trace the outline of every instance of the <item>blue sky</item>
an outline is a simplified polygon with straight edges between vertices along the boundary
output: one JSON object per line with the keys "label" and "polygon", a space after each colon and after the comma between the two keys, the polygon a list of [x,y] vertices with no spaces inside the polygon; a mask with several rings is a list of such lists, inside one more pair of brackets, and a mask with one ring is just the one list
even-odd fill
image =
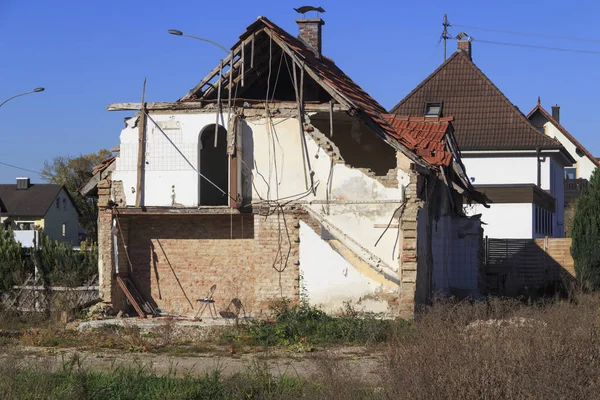
{"label": "blue sky", "polygon": [[[106,106],[112,102],[140,101],[143,78],[147,77],[147,101],[174,101],[196,84],[222,57],[221,50],[207,43],[166,34],[170,28],[209,38],[229,47],[258,15],[266,16],[293,34],[297,31],[295,8],[308,2],[231,0],[222,2],[192,1],[94,1],[0,0],[0,71],[2,78],[0,101],[42,85],[47,91],[14,99],[0,109],[0,161],[39,171],[44,162],[56,156],[78,155],[117,145],[126,112],[106,112]],[[442,46],[438,44],[443,14],[447,13],[451,23],[517,31],[600,39],[596,29],[600,3],[589,1],[538,1],[520,0],[451,2],[430,0],[426,2],[328,0],[315,3],[326,9],[322,50],[386,108],[391,108],[444,60]],[[592,118],[600,100],[595,88],[600,83],[600,55],[568,53],[494,45],[474,41],[473,46],[474,61],[507,96],[525,113],[535,106],[538,95],[547,109],[555,103],[561,104],[561,123],[594,154],[600,155],[597,122]],[[477,39],[600,51],[600,44],[510,35],[451,27],[451,34],[466,31]],[[38,182],[36,175],[0,165],[0,183],[11,182],[17,176],[28,175]],[[448,41],[449,53],[455,50],[457,41]]]}

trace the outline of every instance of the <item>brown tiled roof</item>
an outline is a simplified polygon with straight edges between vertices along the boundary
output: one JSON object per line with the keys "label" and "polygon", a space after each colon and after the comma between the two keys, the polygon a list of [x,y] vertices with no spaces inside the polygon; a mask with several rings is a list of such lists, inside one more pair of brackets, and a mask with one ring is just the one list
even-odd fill
{"label": "brown tiled roof", "polygon": [[454,119],[453,123],[456,139],[461,150],[527,150],[539,148],[544,149],[559,149],[563,147],[556,141],[539,132],[530,122],[464,53],[457,51],[392,109],[391,113],[402,115],[423,116],[426,102],[443,102],[443,115],[452,115]]}
{"label": "brown tiled roof", "polygon": [[445,137],[449,130],[452,117],[440,118],[408,117],[391,114],[387,114],[383,117],[395,130],[392,136],[418,155],[433,165],[440,166],[448,166],[452,159],[452,154],[445,148]]}
{"label": "brown tiled roof", "polygon": [[0,198],[6,209],[6,215],[11,216],[17,216],[40,217],[44,216],[49,208],[53,204],[56,197],[63,188],[63,185],[53,184],[33,184],[26,190],[17,190],[16,184],[0,184]]}
{"label": "brown tiled roof", "polygon": [[528,119],[532,119],[531,118],[535,112],[539,112],[549,121],[568,139],[595,164],[600,167],[600,161],[595,157],[579,142],[557,121],[553,118],[551,114],[546,111],[539,102],[534,109],[527,115]]}

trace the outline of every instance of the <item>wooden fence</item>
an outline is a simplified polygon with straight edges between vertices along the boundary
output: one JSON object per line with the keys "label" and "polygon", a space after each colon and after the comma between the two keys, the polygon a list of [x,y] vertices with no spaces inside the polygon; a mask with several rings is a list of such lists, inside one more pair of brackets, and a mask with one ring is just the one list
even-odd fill
{"label": "wooden fence", "polygon": [[564,285],[575,279],[574,264],[570,251],[571,245],[571,238],[517,239],[485,239],[485,257],[484,268],[487,289],[490,294],[512,296],[531,293],[531,291],[538,290],[551,286]]}

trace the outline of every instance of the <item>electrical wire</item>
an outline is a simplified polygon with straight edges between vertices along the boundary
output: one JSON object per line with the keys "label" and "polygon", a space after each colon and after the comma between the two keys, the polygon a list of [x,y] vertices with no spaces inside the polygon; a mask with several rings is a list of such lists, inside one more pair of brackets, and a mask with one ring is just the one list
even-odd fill
{"label": "electrical wire", "polygon": [[492,41],[476,39],[471,39],[476,42],[486,43],[491,44],[509,46],[538,49],[545,50],[557,51],[566,52],[580,53],[591,54],[600,54],[600,51],[583,50],[563,48],[543,46],[524,44],[504,42]]}
{"label": "electrical wire", "polygon": [[28,169],[20,167],[10,164],[2,162],[0,162],[0,164],[6,166],[17,169],[25,171],[34,173],[39,175],[42,176],[42,173],[38,171]]}
{"label": "electrical wire", "polygon": [[587,42],[594,43],[600,43],[600,39],[585,38],[554,35],[549,34],[526,32],[521,32],[506,30],[476,26],[465,25],[459,24],[449,24],[453,27],[458,27],[492,32],[509,34],[516,35],[528,36],[537,37],[543,37],[547,38],[556,39]]}

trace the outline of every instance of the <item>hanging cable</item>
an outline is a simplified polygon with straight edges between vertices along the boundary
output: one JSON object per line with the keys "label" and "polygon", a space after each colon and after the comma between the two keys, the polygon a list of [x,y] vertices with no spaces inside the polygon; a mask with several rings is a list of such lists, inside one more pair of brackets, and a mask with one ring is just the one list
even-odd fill
{"label": "hanging cable", "polygon": [[2,162],[0,162],[0,164],[6,166],[17,169],[25,171],[34,173],[39,175],[42,176],[42,174],[41,172],[28,169],[20,167],[10,164]]}
{"label": "hanging cable", "polygon": [[583,50],[563,48],[551,47],[534,45],[514,43],[493,41],[483,40],[473,38],[472,40],[477,42],[484,43],[499,45],[508,46],[518,47],[539,49],[544,50],[558,51],[565,52],[581,53],[590,54],[600,54],[600,51]]}
{"label": "hanging cable", "polygon": [[521,32],[506,30],[476,26],[465,25],[459,24],[450,24],[450,26],[471,29],[486,31],[492,32],[526,36],[539,37],[554,39],[566,40],[573,41],[578,41],[594,43],[600,43],[600,39],[585,38],[577,37],[572,37],[555,35],[539,33],[525,32]]}

